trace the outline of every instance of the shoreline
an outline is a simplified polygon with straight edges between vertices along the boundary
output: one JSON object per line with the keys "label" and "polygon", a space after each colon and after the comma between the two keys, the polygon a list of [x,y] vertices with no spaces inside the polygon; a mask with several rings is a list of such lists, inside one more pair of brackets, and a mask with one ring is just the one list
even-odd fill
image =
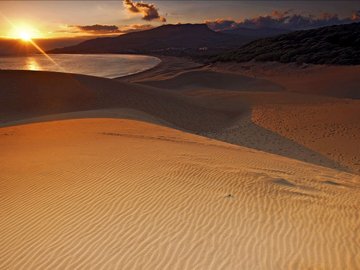
{"label": "shoreline", "polygon": [[[198,63],[189,58],[168,56],[155,56],[161,60],[159,64],[150,69],[137,73],[131,75],[114,78],[113,79],[121,81],[130,82],[145,80],[149,78],[153,78],[162,79],[170,76],[175,75],[180,72],[190,71],[191,70],[201,68],[207,66],[204,64]],[[148,55],[151,56],[153,55]]]}
{"label": "shoreline", "polygon": [[[10,65],[11,69],[8,68],[0,70],[14,70],[58,72],[99,77],[102,78],[114,79],[119,77],[116,73],[121,74],[121,69],[116,69],[113,63],[114,59],[119,59],[118,62],[125,68],[126,61],[130,61],[130,68],[124,69],[121,77],[130,76],[139,73],[144,72],[157,66],[161,63],[161,59],[158,57],[149,55],[131,54],[50,54],[48,55],[53,63],[50,64],[46,55],[38,53],[39,54],[23,55],[19,56],[15,55],[11,55],[7,56],[7,59],[21,59],[9,63],[5,62],[5,64]],[[110,64],[110,70],[105,73],[102,71],[96,71],[96,65],[92,65],[89,61],[89,56],[94,58],[92,59],[99,62],[97,64],[101,70],[106,64]],[[144,70],[137,61],[143,59],[147,59],[149,67]],[[81,64],[87,64],[86,68],[83,66],[77,67],[75,64],[76,61],[83,61],[82,58],[87,60]],[[71,62],[67,63],[62,57],[70,56]],[[130,71],[133,67],[138,67],[138,71]],[[61,57],[57,59],[52,59],[53,56]],[[97,56],[102,58],[100,62],[98,61]],[[135,61],[131,62],[131,58],[138,59]],[[46,60],[45,64],[42,62]],[[37,59],[36,57],[41,57]]]}

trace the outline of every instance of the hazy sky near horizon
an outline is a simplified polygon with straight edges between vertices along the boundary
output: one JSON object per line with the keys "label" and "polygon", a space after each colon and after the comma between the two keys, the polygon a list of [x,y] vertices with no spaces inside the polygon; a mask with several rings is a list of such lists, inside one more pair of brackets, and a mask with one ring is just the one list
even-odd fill
{"label": "hazy sky near horizon", "polygon": [[[238,21],[259,16],[266,16],[276,10],[283,12],[290,10],[296,14],[313,15],[317,16],[325,13],[336,14],[340,17],[349,16],[360,9],[360,4],[355,1],[183,1],[149,1],[145,0],[142,2],[154,4],[153,8],[158,10],[159,19],[156,19],[157,14],[151,13],[155,10],[144,10],[137,6],[124,6],[124,1],[116,1],[0,1],[0,37],[12,37],[16,35],[14,27],[31,31],[33,36],[42,37],[63,37],[81,35],[85,33],[83,28],[76,28],[77,26],[106,25],[112,25],[125,29],[134,26],[148,25],[157,26],[162,24],[161,18],[166,18],[166,23],[202,23],[207,20],[224,19],[230,19]],[[144,20],[144,11],[151,20]],[[134,5],[140,1],[128,1]]]}

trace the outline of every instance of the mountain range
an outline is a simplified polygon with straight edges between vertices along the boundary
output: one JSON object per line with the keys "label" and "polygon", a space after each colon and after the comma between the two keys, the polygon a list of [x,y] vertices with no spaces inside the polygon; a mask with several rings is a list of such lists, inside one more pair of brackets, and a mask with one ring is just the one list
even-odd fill
{"label": "mountain range", "polygon": [[221,51],[225,49],[238,47],[251,40],[247,37],[243,37],[224,33],[216,32],[209,29],[206,24],[178,24],[176,25],[164,25],[153,29],[130,33],[114,37],[98,38],[86,41],[76,45],[62,48],[55,49],[50,51],[52,53],[152,53],[176,55],[185,55]]}

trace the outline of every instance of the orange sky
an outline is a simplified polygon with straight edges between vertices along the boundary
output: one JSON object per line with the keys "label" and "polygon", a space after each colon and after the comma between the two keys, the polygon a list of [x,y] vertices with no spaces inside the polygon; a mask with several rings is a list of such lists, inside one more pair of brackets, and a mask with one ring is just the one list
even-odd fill
{"label": "orange sky", "polygon": [[[145,21],[141,13],[132,13],[124,7],[123,1],[117,1],[4,1],[0,1],[0,37],[18,38],[25,33],[33,38],[52,38],[90,35],[94,33],[84,31],[76,27],[86,25],[113,25],[119,27],[119,32],[133,27],[148,26],[157,26],[163,23],[158,20]],[[207,20],[214,20],[220,18],[239,20],[253,16],[258,16],[264,14],[269,14],[274,10],[287,10],[292,9],[301,13],[316,14],[326,12],[332,13],[336,12],[340,15],[348,15],[358,7],[355,1],[329,1],[329,4],[324,1],[151,1],[162,17],[166,18],[167,23],[203,22]]]}

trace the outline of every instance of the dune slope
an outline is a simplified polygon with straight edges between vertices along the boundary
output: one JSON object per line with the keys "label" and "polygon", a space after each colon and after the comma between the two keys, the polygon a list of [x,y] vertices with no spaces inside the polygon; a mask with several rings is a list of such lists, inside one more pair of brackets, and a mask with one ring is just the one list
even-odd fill
{"label": "dune slope", "polygon": [[[192,132],[224,141],[332,168],[359,172],[359,149],[350,145],[357,142],[360,132],[360,121],[357,117],[359,110],[358,101],[354,101],[289,92],[278,84],[263,79],[240,75],[235,72],[210,71],[205,68],[182,73],[175,71],[170,75],[157,80],[156,87],[147,86],[143,73],[139,83],[112,80],[80,75],[46,72],[0,71],[0,109],[3,125],[13,120],[18,120],[17,124],[35,121],[44,121],[60,119],[96,117],[125,118],[142,120]],[[329,127],[336,134],[342,134],[334,138],[339,146],[346,145],[346,149],[342,147],[335,147],[326,139]],[[282,105],[298,108],[296,114],[288,113]],[[311,108],[326,108],[327,104],[333,104],[329,110],[314,112]],[[338,115],[341,115],[336,125],[332,119]],[[312,117],[313,113],[321,114],[324,118]],[[291,134],[283,130],[294,127]],[[271,115],[265,115],[272,112],[269,108],[277,112]],[[301,128],[301,132],[293,133]],[[324,123],[328,127],[323,129]],[[340,122],[344,119],[344,125]],[[154,74],[155,70],[149,73]]]}
{"label": "dune slope", "polygon": [[360,189],[358,176],[204,138],[168,128],[131,120],[107,119],[84,119],[31,124],[0,128],[0,146],[3,153],[0,157],[1,184],[0,205],[0,269],[7,269],[195,269],[356,269],[360,268],[359,243],[359,222]]}
{"label": "dune slope", "polygon": [[231,73],[218,71],[217,72],[206,70],[196,70],[194,71],[189,71],[176,74],[174,77],[162,80],[141,81],[142,84],[173,90],[173,89],[180,90],[217,89],[235,91],[281,91],[282,87],[281,86],[266,80],[249,77]]}
{"label": "dune slope", "polygon": [[240,64],[238,63],[216,64],[210,67],[211,70],[219,72],[232,72],[241,75],[263,79],[282,86],[285,91],[303,93],[303,94],[327,96],[341,98],[360,99],[360,66],[338,66],[316,65],[282,64],[273,62],[267,63],[248,62]]}
{"label": "dune slope", "polygon": [[46,72],[12,71],[0,71],[0,111],[3,121],[18,120],[26,118],[55,114],[91,110],[122,108],[127,108],[146,113],[150,115],[168,122],[178,127],[198,132],[218,128],[227,124],[228,117],[224,112],[210,110],[200,106],[183,96],[159,89],[107,79],[88,76],[62,73]]}
{"label": "dune slope", "polygon": [[180,73],[170,77],[148,81],[141,79],[135,82],[170,90],[180,90],[183,95],[195,100],[204,107],[214,110],[225,112],[232,117],[226,126],[201,134],[224,141],[324,166],[356,172],[360,172],[359,148],[357,143],[360,139],[360,104],[358,100],[343,99],[343,97],[357,98],[360,84],[358,76],[359,67],[319,67],[313,66],[302,68],[289,65],[248,63],[243,65],[238,64],[218,65]]}

